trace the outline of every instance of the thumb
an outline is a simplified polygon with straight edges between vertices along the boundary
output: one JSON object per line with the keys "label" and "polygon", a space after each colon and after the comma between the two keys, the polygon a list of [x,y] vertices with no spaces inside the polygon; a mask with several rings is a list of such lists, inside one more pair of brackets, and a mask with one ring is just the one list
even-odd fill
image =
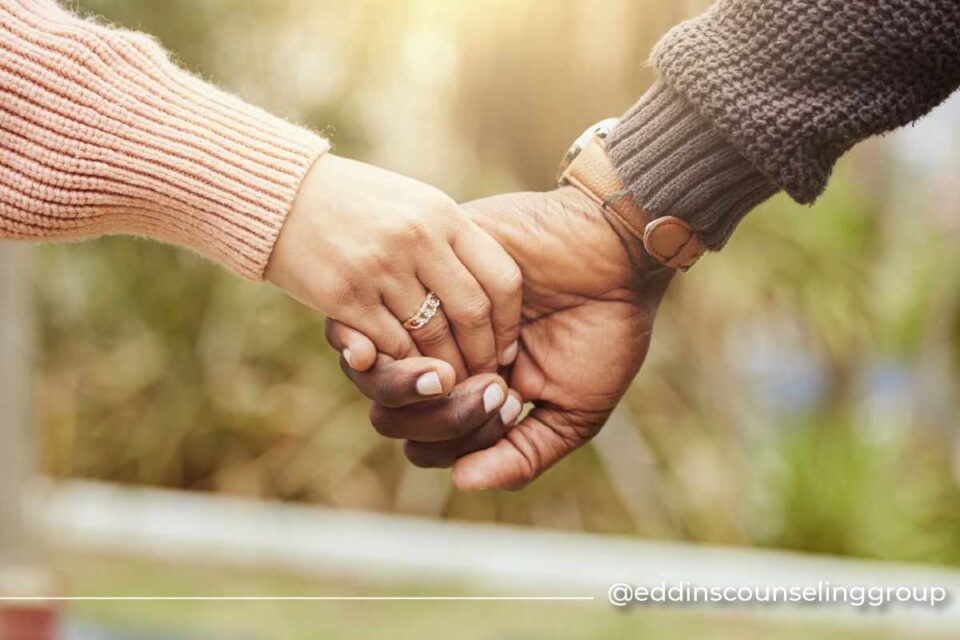
{"label": "thumb", "polygon": [[538,406],[493,447],[472,453],[457,460],[453,467],[452,478],[457,489],[463,491],[477,491],[485,489],[519,489],[525,486],[555,463],[568,455],[592,437],[597,429],[592,427],[573,427],[570,413],[561,410]]}

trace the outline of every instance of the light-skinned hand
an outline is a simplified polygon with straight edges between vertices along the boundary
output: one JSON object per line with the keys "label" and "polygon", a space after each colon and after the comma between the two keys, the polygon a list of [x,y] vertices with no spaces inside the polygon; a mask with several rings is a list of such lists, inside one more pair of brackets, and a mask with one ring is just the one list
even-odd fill
{"label": "light-skinned hand", "polygon": [[[422,401],[384,405],[375,393],[371,419],[379,430],[389,421],[388,436],[408,439],[406,452],[411,461],[422,466],[453,466],[453,481],[460,490],[522,487],[596,434],[624,394],[646,357],[655,313],[674,272],[638,255],[636,241],[606,218],[600,207],[579,191],[569,187],[546,193],[517,193],[492,197],[463,205],[469,216],[503,246],[523,272],[523,302],[519,353],[515,363],[503,372],[510,387],[525,401],[534,403],[532,411],[513,427],[510,423],[520,411],[483,412],[481,386],[468,380],[455,387],[450,377],[443,403]],[[365,353],[367,372],[344,369],[360,387],[394,389],[410,385],[413,378],[398,375],[398,363],[374,361],[373,347],[359,331],[331,322],[327,335],[333,347]],[[434,360],[420,358],[413,365],[420,374],[444,366]]]}
{"label": "light-skinned hand", "polygon": [[[267,280],[314,309],[358,329],[370,338],[380,352],[397,359],[424,354],[450,362],[457,374],[492,372],[515,357],[519,326],[521,279],[519,268],[501,246],[480,229],[452,199],[430,185],[372,166],[326,153],[307,173],[278,239],[266,273]],[[417,311],[431,289],[442,300],[442,312],[423,328],[410,332],[401,323]]]}

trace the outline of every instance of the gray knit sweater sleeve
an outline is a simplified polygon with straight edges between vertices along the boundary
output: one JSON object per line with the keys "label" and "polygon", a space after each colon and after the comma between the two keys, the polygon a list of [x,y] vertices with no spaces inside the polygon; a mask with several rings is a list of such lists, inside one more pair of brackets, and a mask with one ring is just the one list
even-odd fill
{"label": "gray knit sweater sleeve", "polygon": [[627,113],[607,143],[619,172],[640,203],[656,216],[671,214],[689,220],[708,248],[720,249],[748,210],[782,189],[800,203],[812,203],[823,190],[836,160],[858,141],[911,122],[944,100],[960,83],[960,0],[721,0],[704,14],[672,29],[657,46],[652,58],[662,77]]}

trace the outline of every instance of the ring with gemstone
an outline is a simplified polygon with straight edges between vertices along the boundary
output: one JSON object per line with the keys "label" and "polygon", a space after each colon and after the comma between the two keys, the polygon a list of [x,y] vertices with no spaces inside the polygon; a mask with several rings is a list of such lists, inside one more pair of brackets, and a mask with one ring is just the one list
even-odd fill
{"label": "ring with gemstone", "polygon": [[416,330],[425,326],[438,312],[441,306],[441,301],[431,290],[428,294],[417,311],[409,318],[403,322],[403,327],[410,331]]}

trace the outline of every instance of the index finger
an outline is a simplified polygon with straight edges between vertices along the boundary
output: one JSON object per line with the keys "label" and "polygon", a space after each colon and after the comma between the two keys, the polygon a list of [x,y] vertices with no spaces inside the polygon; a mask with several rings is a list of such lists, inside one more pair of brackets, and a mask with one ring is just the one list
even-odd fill
{"label": "index finger", "polygon": [[478,374],[457,385],[450,394],[435,401],[404,407],[386,408],[376,403],[371,409],[370,418],[375,429],[385,437],[426,442],[442,442],[463,437],[484,425],[488,420],[499,412],[507,397],[507,387],[505,381],[495,374]]}
{"label": "index finger", "polygon": [[433,358],[417,357],[395,360],[383,354],[378,354],[374,366],[366,371],[356,371],[341,356],[341,368],[346,376],[355,384],[362,393],[384,407],[400,407],[445,396],[451,392],[455,385],[456,374],[452,366],[447,362]]}
{"label": "index finger", "polygon": [[512,364],[517,355],[522,307],[522,273],[516,263],[497,241],[478,228],[462,233],[456,240],[455,249],[466,267],[471,271],[489,297],[491,304],[491,318],[496,342],[498,363],[503,367]]}

